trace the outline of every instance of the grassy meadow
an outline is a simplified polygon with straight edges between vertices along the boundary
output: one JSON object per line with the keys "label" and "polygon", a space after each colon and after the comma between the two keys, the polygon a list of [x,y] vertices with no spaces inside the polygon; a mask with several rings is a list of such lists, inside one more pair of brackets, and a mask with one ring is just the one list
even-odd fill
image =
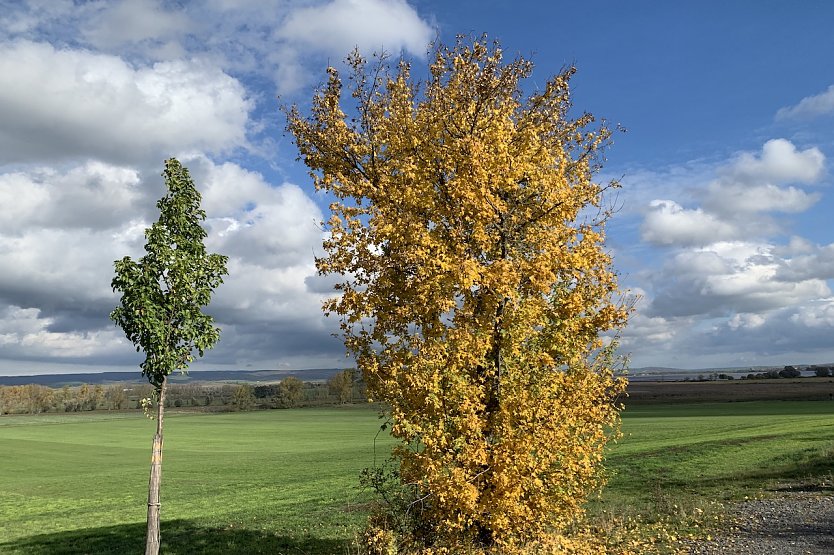
{"label": "grassy meadow", "polygon": [[649,405],[631,407],[623,413],[622,438],[610,449],[607,464],[612,474],[600,500],[592,504],[592,511],[605,510],[621,514],[670,515],[688,508],[708,506],[712,502],[732,501],[759,494],[763,490],[784,487],[829,487],[834,476],[834,401],[754,401],[753,402]]}
{"label": "grassy meadow", "polygon": [[[376,436],[380,423],[375,410],[367,405],[340,408],[278,410],[222,414],[172,413],[166,419],[162,491],[162,548],[164,553],[259,553],[333,555],[352,553],[351,540],[363,520],[368,494],[358,488],[358,471],[386,458],[389,439]],[[685,511],[712,501],[733,500],[782,483],[827,484],[834,470],[834,401],[764,402],[632,406],[623,414],[623,437],[611,448],[608,465],[612,475],[608,489],[589,507],[596,519],[605,514],[650,516]],[[40,554],[81,553],[134,553],[142,551],[151,439],[154,425],[139,413],[100,413],[0,417],[0,553]]]}
{"label": "grassy meadow", "polygon": [[[374,464],[374,438],[380,424],[374,409],[364,406],[326,409],[301,409],[215,414],[169,412],[166,423],[162,486],[162,548],[164,553],[345,553],[344,545],[362,519],[357,479],[360,469]],[[0,553],[126,553],[142,551],[151,442],[154,424],[139,413],[110,413],[0,417]],[[385,438],[377,446],[378,459],[386,456]]]}

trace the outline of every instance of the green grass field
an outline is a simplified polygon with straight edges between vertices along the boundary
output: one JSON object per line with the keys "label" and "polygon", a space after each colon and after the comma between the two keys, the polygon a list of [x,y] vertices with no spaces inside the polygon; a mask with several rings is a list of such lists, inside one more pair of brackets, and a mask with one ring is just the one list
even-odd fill
{"label": "green grass field", "polygon": [[[334,555],[351,553],[350,541],[363,519],[363,505],[369,497],[357,487],[359,470],[374,463],[374,439],[380,423],[372,407],[359,406],[346,408],[282,410],[226,414],[171,414],[166,420],[162,492],[162,545],[164,553],[261,553]],[[610,485],[591,510],[646,514],[686,503],[739,498],[781,481],[823,483],[834,471],[834,402],[752,402],[638,407],[624,412],[623,438],[611,448],[608,465],[612,471]],[[0,417],[0,553],[136,553],[142,550],[151,440],[154,424],[138,413]],[[387,438],[377,439],[376,458],[381,462],[387,455]]]}
{"label": "green grass field", "polygon": [[[166,419],[162,490],[162,547],[165,553],[344,553],[346,543],[363,517],[357,505],[365,498],[356,486],[359,470],[374,464],[374,438],[380,423],[374,410],[365,406],[358,408],[285,410],[224,414],[171,414]],[[151,442],[154,423],[135,412],[112,415],[102,413],[77,416],[0,417],[0,553],[124,553],[142,551]],[[378,459],[386,456],[385,438],[377,448]]]}
{"label": "green grass field", "polygon": [[715,403],[637,407],[626,411],[623,416],[623,438],[611,449],[608,465],[615,471],[606,493],[608,499],[621,498],[631,504],[641,501],[653,501],[659,493],[674,496],[690,494],[717,500],[736,499],[777,481],[818,480],[834,471],[834,402],[759,401],[740,403]]}

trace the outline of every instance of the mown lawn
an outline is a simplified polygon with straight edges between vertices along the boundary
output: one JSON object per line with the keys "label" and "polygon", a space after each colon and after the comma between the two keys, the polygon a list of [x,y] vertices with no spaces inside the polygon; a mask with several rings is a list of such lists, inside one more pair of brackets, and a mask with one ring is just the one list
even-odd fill
{"label": "mown lawn", "polygon": [[[359,470],[386,458],[389,439],[380,436],[373,446],[380,422],[373,407],[356,406],[347,408],[282,410],[226,414],[171,414],[166,420],[162,492],[162,545],[164,553],[260,553],[330,555],[351,553],[351,541],[363,518],[363,505],[369,497],[357,487]],[[834,471],[834,402],[751,402],[689,405],[659,405],[629,408],[624,414],[622,439],[610,449],[611,482],[600,500],[593,502],[592,512],[636,513],[671,512],[675,506],[743,497],[778,481],[808,480],[818,483]],[[137,413],[0,417],[0,553],[40,554],[73,553],[136,553],[142,550],[151,440],[154,423]]]}

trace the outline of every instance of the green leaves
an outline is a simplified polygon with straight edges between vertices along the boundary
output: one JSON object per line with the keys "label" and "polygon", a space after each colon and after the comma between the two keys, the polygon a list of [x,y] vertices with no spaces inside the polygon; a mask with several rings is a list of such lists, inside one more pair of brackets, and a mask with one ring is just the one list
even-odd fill
{"label": "green leaves", "polygon": [[145,255],[136,262],[128,256],[114,262],[115,276],[111,283],[113,290],[122,293],[120,305],[110,314],[111,319],[124,330],[126,337],[140,350],[145,351],[146,359],[140,365],[142,372],[154,386],[160,387],[165,377],[177,370],[185,370],[192,360],[194,350],[201,356],[218,341],[220,330],[213,325],[213,318],[200,310],[209,303],[213,292],[223,281],[228,257],[217,254],[207,254],[204,242],[206,232],[199,223],[207,217],[201,206],[201,196],[187,170],[175,158],[165,161],[164,177],[168,193],[156,203],[160,213],[158,221],[145,231]]}

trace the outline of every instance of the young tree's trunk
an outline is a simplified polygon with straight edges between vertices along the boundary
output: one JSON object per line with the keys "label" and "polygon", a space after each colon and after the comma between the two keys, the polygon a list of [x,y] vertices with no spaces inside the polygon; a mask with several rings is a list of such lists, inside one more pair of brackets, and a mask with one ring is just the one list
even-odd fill
{"label": "young tree's trunk", "polygon": [[157,430],[153,440],[153,445],[148,497],[146,548],[145,555],[158,555],[160,546],[160,489],[162,465],[163,433],[163,423],[165,396],[167,387],[167,376],[163,381],[159,390],[157,412]]}

